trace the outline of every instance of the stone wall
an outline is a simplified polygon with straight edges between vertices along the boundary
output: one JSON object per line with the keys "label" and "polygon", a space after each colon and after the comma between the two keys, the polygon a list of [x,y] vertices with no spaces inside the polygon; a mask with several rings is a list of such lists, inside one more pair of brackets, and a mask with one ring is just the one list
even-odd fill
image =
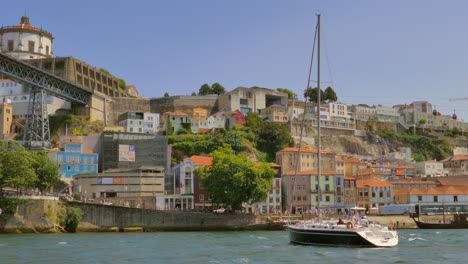
{"label": "stone wall", "polygon": [[115,206],[106,206],[95,204],[89,204],[76,202],[72,202],[67,205],[82,209],[85,215],[80,225],[88,231],[92,231],[93,227],[97,228],[107,228],[116,227],[120,228],[133,227],[141,227],[146,231],[191,231],[214,230],[230,230],[256,223],[256,216],[249,214],[221,214],[198,212],[163,211],[144,209],[130,208]]}
{"label": "stone wall", "polygon": [[110,106],[109,113],[108,118],[109,116],[108,124],[115,124],[119,116],[124,113],[131,111],[132,112],[151,112],[150,103],[150,99],[138,98],[131,98],[121,97],[119,98],[113,98]]}
{"label": "stone wall", "polygon": [[155,113],[173,112],[179,110],[191,115],[193,108],[199,107],[204,108],[208,110],[209,114],[212,114],[218,111],[217,103],[218,97],[217,95],[207,95],[205,96],[177,96],[156,98],[152,98],[150,102],[151,106],[151,111]]}

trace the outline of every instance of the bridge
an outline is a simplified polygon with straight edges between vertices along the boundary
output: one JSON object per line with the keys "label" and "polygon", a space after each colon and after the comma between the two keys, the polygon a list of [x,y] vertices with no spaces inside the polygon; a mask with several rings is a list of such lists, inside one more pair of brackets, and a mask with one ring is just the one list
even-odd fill
{"label": "bridge", "polygon": [[20,83],[25,86],[30,88],[30,95],[23,140],[23,144],[28,148],[43,147],[50,147],[50,131],[46,98],[47,95],[52,95],[79,105],[87,105],[93,92],[89,89],[68,81],[60,77],[38,68],[16,59],[3,53],[0,53],[0,74]]}

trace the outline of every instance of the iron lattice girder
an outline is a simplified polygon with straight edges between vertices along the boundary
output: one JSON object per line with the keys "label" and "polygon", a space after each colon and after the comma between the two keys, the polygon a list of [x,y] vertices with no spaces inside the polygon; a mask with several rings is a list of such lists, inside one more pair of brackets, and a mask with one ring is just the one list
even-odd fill
{"label": "iron lattice girder", "polygon": [[71,102],[85,105],[89,103],[92,91],[88,89],[72,83],[52,74],[2,53],[0,53],[0,73],[1,73],[21,83],[29,85],[33,88],[46,90],[48,94],[58,97]]}

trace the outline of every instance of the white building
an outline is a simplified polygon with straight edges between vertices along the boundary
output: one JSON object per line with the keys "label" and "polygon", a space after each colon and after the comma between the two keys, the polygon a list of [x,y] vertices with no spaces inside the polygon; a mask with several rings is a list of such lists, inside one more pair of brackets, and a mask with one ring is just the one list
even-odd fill
{"label": "white building", "polygon": [[278,105],[287,106],[288,102],[288,95],[279,91],[267,88],[257,87],[240,87],[223,94],[219,95],[218,102],[218,108],[220,109],[227,108],[231,111],[240,110],[244,114],[251,112],[259,113],[259,110],[263,109],[271,105],[277,104]]}
{"label": "white building", "polygon": [[35,27],[31,25],[27,16],[23,16],[20,23],[13,26],[0,27],[0,52],[4,53],[22,60],[29,59],[35,59],[48,58],[52,57],[53,51],[53,38],[52,34],[44,30]]}
{"label": "white building", "polygon": [[368,120],[375,120],[377,117],[376,111],[375,107],[371,107],[363,105],[353,105],[352,107],[351,105],[352,114],[352,118],[355,120],[367,121]]}
{"label": "white building", "polygon": [[426,177],[436,177],[443,176],[444,174],[444,169],[443,162],[439,162],[434,160],[428,160],[430,161],[417,162],[415,165],[417,175],[418,174],[423,175]]}
{"label": "white building", "polygon": [[407,147],[399,147],[398,150],[399,151],[391,152],[387,155],[389,159],[405,160],[405,161],[409,162],[413,162],[414,160],[412,157],[412,152],[411,148]]}
{"label": "white building", "polygon": [[[14,81],[6,79],[0,79],[0,101],[9,101],[11,106],[13,107],[13,118],[18,119],[23,119],[28,113],[28,106],[30,97],[28,88]],[[63,109],[66,110],[70,110],[71,106],[70,102],[64,100],[50,95],[48,95],[46,100],[47,104],[47,110],[49,115],[53,115],[56,114],[57,110]]]}
{"label": "white building", "polygon": [[378,106],[373,106],[375,107],[377,120],[383,122],[388,122],[397,123],[401,121],[402,120],[400,116],[399,110],[395,108],[383,106],[381,105],[376,105]]}
{"label": "white building", "polygon": [[193,133],[199,133],[213,129],[218,128],[225,128],[226,122],[226,117],[221,113],[215,113],[217,114],[212,115],[207,118],[202,118],[198,119],[192,118],[190,119],[192,124],[191,128]]}
{"label": "white building", "polygon": [[290,119],[290,120],[294,120],[299,118],[304,112],[304,108],[303,106],[295,105],[294,108],[291,104],[289,107],[288,105],[288,112]]}
{"label": "white building", "polygon": [[134,112],[128,112],[119,116],[119,120],[116,125],[123,127],[125,132],[141,133],[145,133],[156,134],[159,130],[159,114],[152,113]]}

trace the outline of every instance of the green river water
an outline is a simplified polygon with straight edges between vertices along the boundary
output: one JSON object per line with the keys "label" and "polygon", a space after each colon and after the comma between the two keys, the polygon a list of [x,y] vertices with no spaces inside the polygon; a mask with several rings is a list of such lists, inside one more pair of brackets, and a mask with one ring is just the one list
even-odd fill
{"label": "green river water", "polygon": [[9,263],[45,263],[49,264],[82,263],[107,263],[111,264],[124,263],[332,263],[420,263],[424,264],[433,263],[468,263],[468,230],[430,230],[408,229],[399,231],[400,241],[399,246],[392,248],[353,248],[333,247],[299,246],[289,244],[287,231],[229,232],[171,232],[149,233],[91,233],[69,234],[6,234],[0,235],[0,264]]}

